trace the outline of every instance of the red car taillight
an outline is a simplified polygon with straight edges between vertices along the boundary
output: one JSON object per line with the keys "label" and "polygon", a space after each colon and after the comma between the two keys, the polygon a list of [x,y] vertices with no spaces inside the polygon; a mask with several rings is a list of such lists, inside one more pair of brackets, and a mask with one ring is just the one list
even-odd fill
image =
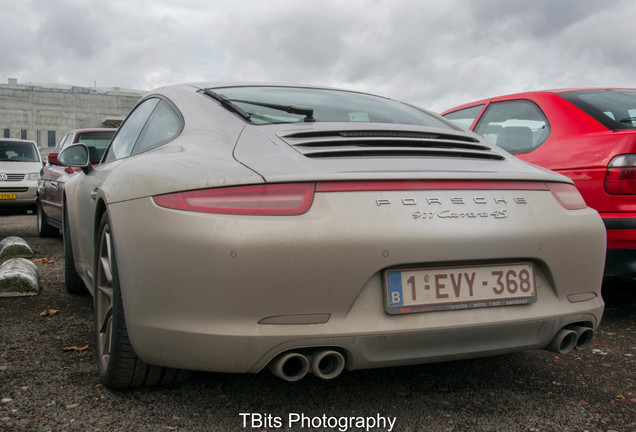
{"label": "red car taillight", "polygon": [[610,163],[607,170],[605,180],[605,189],[608,194],[615,195],[621,195],[636,194],[636,154],[628,154],[614,157]]}
{"label": "red car taillight", "polygon": [[282,215],[286,216],[303,214],[307,212],[313,203],[315,185],[311,183],[296,183],[290,184],[255,185],[198,190],[156,196],[152,198],[157,205],[171,209],[196,212],[239,215],[270,215],[275,216]]}

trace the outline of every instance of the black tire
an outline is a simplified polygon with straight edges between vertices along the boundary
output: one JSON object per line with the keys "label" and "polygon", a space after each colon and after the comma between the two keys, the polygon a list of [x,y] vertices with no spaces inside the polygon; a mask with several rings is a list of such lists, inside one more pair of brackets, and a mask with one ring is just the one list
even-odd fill
{"label": "black tire", "polygon": [[89,292],[81,278],[78,274],[75,265],[70,232],[69,226],[66,215],[66,209],[64,210],[63,233],[64,259],[65,266],[64,281],[67,292],[74,294],[83,294]]}
{"label": "black tire", "polygon": [[37,218],[38,234],[40,238],[58,237],[59,233],[59,229],[48,224],[48,219],[42,208],[41,202],[38,198],[36,201],[36,210]]}
{"label": "black tire", "polygon": [[135,353],[128,336],[119,281],[117,263],[110,221],[107,212],[102,217],[98,233],[95,255],[94,280],[94,295],[96,338],[96,351],[98,368],[101,381],[107,387],[121,389],[168,384],[172,384],[185,381],[190,378],[191,372],[145,364]]}

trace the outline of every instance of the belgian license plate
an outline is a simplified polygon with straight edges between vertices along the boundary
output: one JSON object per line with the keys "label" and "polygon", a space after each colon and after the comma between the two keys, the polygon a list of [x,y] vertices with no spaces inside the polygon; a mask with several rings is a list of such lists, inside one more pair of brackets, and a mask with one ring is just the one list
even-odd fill
{"label": "belgian license plate", "polygon": [[16,194],[12,194],[2,193],[4,194],[0,194],[0,199],[8,200],[9,199],[17,199]]}
{"label": "belgian license plate", "polygon": [[388,314],[398,314],[447,310],[454,310],[527,304],[536,302],[536,292],[533,263],[515,263],[510,264],[458,267],[425,268],[390,270],[385,272],[386,308]]}

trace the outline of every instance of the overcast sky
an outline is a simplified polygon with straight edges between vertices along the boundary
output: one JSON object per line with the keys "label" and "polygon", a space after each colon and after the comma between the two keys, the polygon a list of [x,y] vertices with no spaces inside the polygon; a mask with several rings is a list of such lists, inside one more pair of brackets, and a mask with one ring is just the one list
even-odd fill
{"label": "overcast sky", "polygon": [[17,78],[19,83],[55,83],[94,87],[118,87],[148,90],[166,84],[194,81],[262,81],[325,85],[366,91],[414,103],[436,111],[484,97],[536,89],[591,86],[636,86],[636,1],[630,0],[305,0],[0,0],[3,21],[0,27],[0,83],[6,83],[8,78]]}

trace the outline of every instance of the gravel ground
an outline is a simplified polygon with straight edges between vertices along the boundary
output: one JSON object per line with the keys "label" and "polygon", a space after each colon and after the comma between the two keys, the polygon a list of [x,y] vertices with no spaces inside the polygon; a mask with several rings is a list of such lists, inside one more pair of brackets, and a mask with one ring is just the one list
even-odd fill
{"label": "gravel ground", "polygon": [[[375,419],[380,416],[396,420],[391,431],[636,431],[636,337],[636,284],[606,284],[603,289],[607,305],[606,312],[592,349],[560,356],[542,350],[496,357],[411,367],[349,372],[332,381],[323,381],[311,376],[297,383],[285,382],[266,372],[255,375],[196,373],[191,381],[182,385],[129,391],[110,391],[99,384],[94,357],[92,298],[88,295],[69,295],[63,288],[63,255],[61,239],[41,239],[37,237],[35,217],[31,215],[0,216],[0,239],[13,235],[23,237],[35,251],[34,261],[39,268],[41,292],[35,297],[0,298],[0,431],[222,431],[301,430],[360,431],[366,428],[333,423],[349,417]],[[306,416],[305,424],[289,424],[289,415]],[[388,423],[367,430],[388,431]]]}

